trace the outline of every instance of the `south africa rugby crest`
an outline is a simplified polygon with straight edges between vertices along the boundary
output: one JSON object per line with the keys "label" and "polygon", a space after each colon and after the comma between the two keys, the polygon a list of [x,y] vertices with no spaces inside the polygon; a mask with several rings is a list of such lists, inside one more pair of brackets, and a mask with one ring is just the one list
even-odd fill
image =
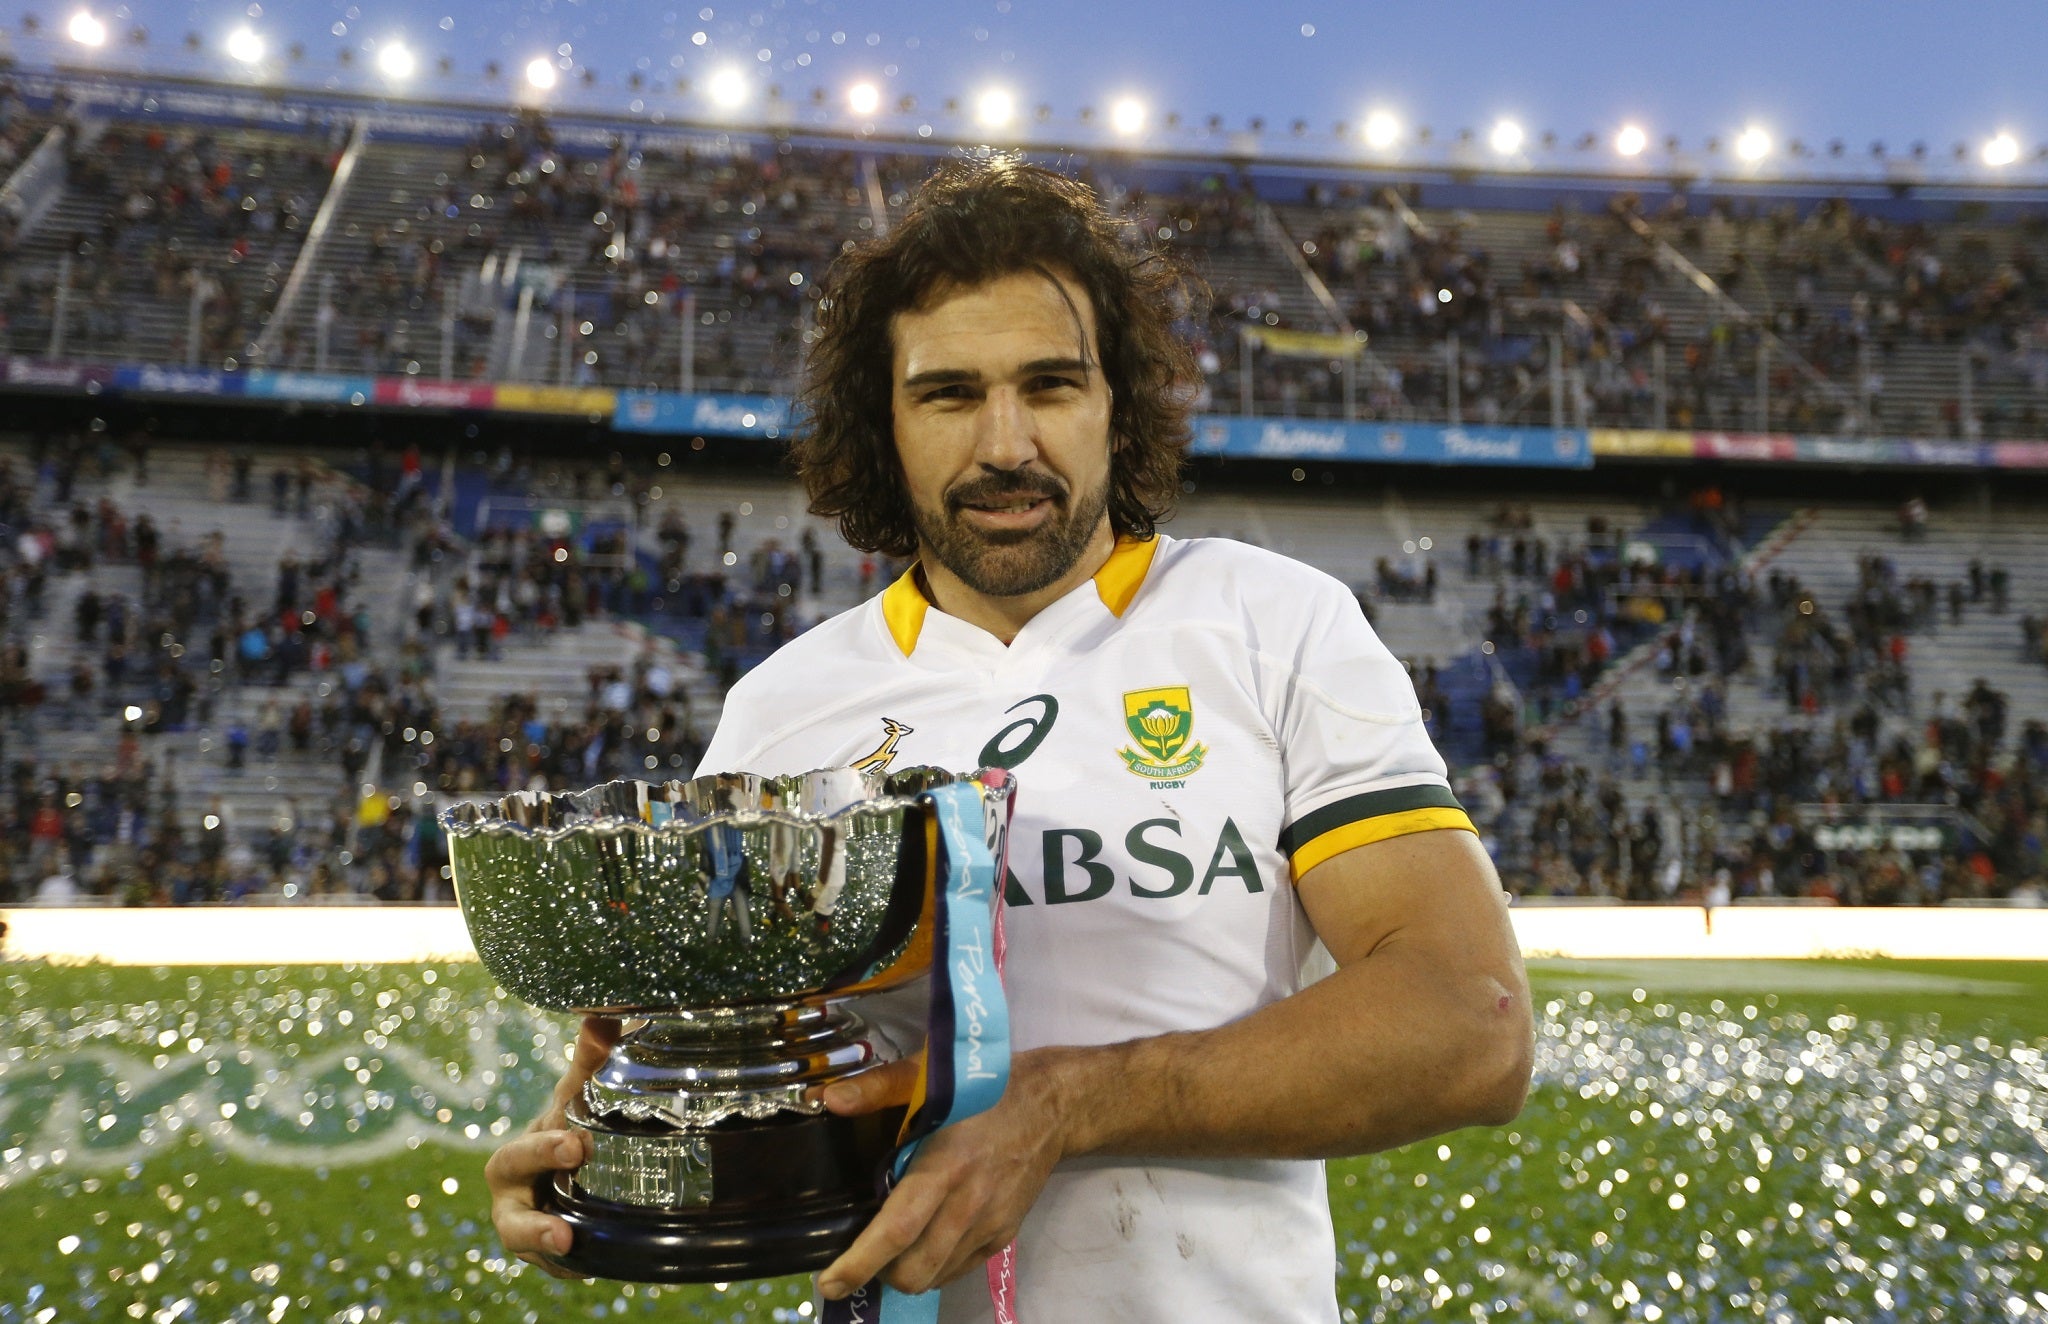
{"label": "south africa rugby crest", "polygon": [[1130,771],[1162,787],[1177,786],[1202,766],[1207,754],[1206,747],[1192,740],[1193,707],[1188,687],[1180,686],[1125,692],[1124,697],[1125,724],[1134,744],[1116,751]]}

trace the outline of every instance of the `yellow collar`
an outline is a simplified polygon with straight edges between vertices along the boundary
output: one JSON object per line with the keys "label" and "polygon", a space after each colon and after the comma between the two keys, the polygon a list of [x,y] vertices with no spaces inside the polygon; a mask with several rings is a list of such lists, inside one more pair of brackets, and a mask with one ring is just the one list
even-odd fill
{"label": "yellow collar", "polygon": [[[1119,537],[1108,559],[1092,578],[1100,599],[1113,616],[1121,618],[1145,580],[1159,544],[1156,537],[1142,539]],[[882,594],[882,613],[893,639],[906,658],[915,650],[930,603],[918,585],[917,567],[915,563]]]}

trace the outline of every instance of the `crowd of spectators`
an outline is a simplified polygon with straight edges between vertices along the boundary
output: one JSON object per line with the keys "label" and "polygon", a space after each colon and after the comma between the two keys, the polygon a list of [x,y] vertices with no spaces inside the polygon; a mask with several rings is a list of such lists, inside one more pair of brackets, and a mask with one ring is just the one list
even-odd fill
{"label": "crowd of spectators", "polygon": [[[319,551],[306,559],[288,548],[277,558],[275,585],[237,582],[219,530],[185,531],[175,515],[159,519],[149,503],[149,438],[37,434],[21,456],[0,456],[0,613],[0,706],[8,718],[6,767],[15,789],[14,824],[25,833],[40,818],[40,840],[67,845],[54,870],[48,848],[32,860],[16,851],[0,872],[0,893],[92,891],[129,896],[129,873],[148,882],[147,895],[221,899],[246,856],[248,824],[235,827],[228,812],[180,798],[179,785],[208,784],[197,768],[176,776],[176,733],[218,726],[217,748],[233,773],[250,757],[309,750],[335,726],[336,716],[309,703],[294,678],[309,671],[323,677],[322,694],[360,683],[375,644],[365,607],[355,600],[355,548],[391,519],[389,499],[307,460],[278,466],[268,477],[273,517],[311,520]],[[254,458],[217,449],[205,458],[206,497],[218,503],[258,504]],[[65,743],[89,748],[103,739],[114,757],[53,758],[42,736],[80,732]],[[118,468],[128,471],[136,498],[120,502],[93,488]],[[44,633],[63,662],[32,671],[26,640]],[[60,576],[72,579],[64,619],[50,620],[50,584]],[[236,690],[277,694],[221,708]]]}
{"label": "crowd of spectators", "polygon": [[[101,129],[70,120],[65,170],[66,215],[75,218],[59,236],[58,253],[71,257],[64,340],[69,347],[223,364],[244,361],[255,329],[273,301],[332,175],[340,143],[312,132],[219,131],[115,120]],[[0,250],[0,279],[7,282],[6,342],[16,353],[42,353],[52,340],[61,264],[9,269]],[[131,313],[139,302],[176,311],[164,320],[176,328],[172,341],[149,341]],[[198,342],[186,345],[190,309],[196,306]]]}
{"label": "crowd of spectators", "polygon": [[[857,184],[858,157],[848,152],[779,144],[731,154],[701,154],[689,148],[632,147],[618,135],[597,143],[564,141],[544,117],[531,113],[477,130],[458,169],[438,172],[416,224],[378,229],[363,271],[343,277],[337,308],[356,325],[359,357],[367,370],[401,371],[423,355],[393,311],[440,305],[448,269],[473,270],[495,256],[508,266],[513,255],[546,272],[538,312],[568,335],[550,348],[577,384],[676,385],[685,303],[695,317],[692,374],[706,387],[753,391],[785,388],[792,377],[806,305],[815,295],[815,281],[866,204]],[[455,357],[471,371],[483,371],[494,306],[464,305]]]}
{"label": "crowd of spectators", "polygon": [[[2037,217],[1994,228],[1939,221],[1892,222],[1837,197],[1810,204],[1719,198],[1696,210],[1682,192],[1652,207],[1634,193],[1616,193],[1592,211],[1557,203],[1536,235],[1517,220],[1467,212],[1414,228],[1396,199],[1349,185],[1313,189],[1294,236],[1306,260],[1337,296],[1348,320],[1381,348],[1354,393],[1369,418],[1440,417],[1449,405],[1452,370],[1467,422],[1546,421],[1550,416],[1552,354],[1558,354],[1565,416],[1607,426],[1653,426],[1660,413],[1669,427],[1828,433],[1847,430],[1961,437],[2040,436],[2048,402],[2048,295],[2042,284],[2040,245],[2048,233]],[[1343,382],[1333,363],[1260,362],[1259,399],[1325,413],[1342,401]],[[1704,303],[1662,245],[1666,243],[1727,296]],[[1759,367],[1767,388],[1768,416],[1757,414]]]}
{"label": "crowd of spectators", "polygon": [[[2015,896],[2039,900],[2048,875],[2048,723],[2033,718],[2008,740],[2005,697],[1981,682],[1954,705],[1938,702],[1924,725],[1887,724],[1867,705],[1828,724],[1778,726],[1758,733],[1724,727],[1715,686],[1711,682],[1658,716],[1653,740],[1634,742],[1677,779],[1704,774],[1711,794],[1703,807],[1676,785],[1648,795],[1629,795],[1617,777],[1555,759],[1543,763],[1527,818],[1526,890],[1533,894],[1724,904],[1739,899],[1800,897],[1855,905],[1916,904]],[[1610,713],[1611,730],[1625,730],[1626,714]],[[1870,812],[1872,806],[1905,810],[1891,815]]]}
{"label": "crowd of spectators", "polygon": [[[1577,714],[1596,681],[1624,652],[1671,621],[1678,624],[1665,643],[1665,666],[1698,672],[1740,665],[1744,645],[1737,622],[1747,602],[1748,587],[1724,560],[1710,557],[1670,562],[1630,551],[1624,531],[1602,516],[1590,516],[1583,530],[1570,534],[1536,528],[1527,506],[1504,504],[1465,539],[1463,568],[1466,580],[1495,586],[1481,623],[1486,654],[1508,670],[1520,692],[1512,698],[1489,696],[1484,721],[1487,755],[1515,751],[1527,725],[1541,726]],[[1434,581],[1427,568],[1420,576],[1382,569],[1377,585],[1383,601],[1434,595]],[[1449,729],[1448,697],[1432,706],[1440,726]]]}
{"label": "crowd of spectators", "polygon": [[[1655,901],[1681,897],[1717,905],[1749,897],[1802,897],[1853,904],[1924,904],[2007,896],[2038,899],[2048,876],[2048,722],[2031,715],[2015,723],[2006,693],[1979,677],[1961,694],[1915,695],[1909,636],[1953,625],[1966,610],[2007,611],[2010,575],[1978,557],[1950,584],[1900,576],[1889,557],[1865,556],[1846,600],[1834,614],[1796,576],[1774,571],[1755,587],[1736,584],[1692,601],[1679,625],[1662,635],[1656,665],[1672,698],[1650,714],[1632,713],[1616,698],[1603,712],[1605,764],[1572,764],[1538,747],[1533,796],[1521,818],[1525,884],[1532,893]],[[1784,716],[1762,724],[1730,714],[1728,678],[1755,676],[1766,657],[1765,687],[1784,701]]]}
{"label": "crowd of spectators", "polygon": [[[1347,406],[1368,419],[1444,418],[1454,394],[1465,422],[1548,422],[1554,406],[1594,424],[1831,433],[1845,429],[1962,437],[2039,436],[2048,402],[2048,333],[2038,217],[1990,226],[1936,217],[1898,222],[1839,198],[1811,202],[1619,192],[1597,203],[1559,202],[1535,232],[1519,218],[1460,211],[1416,225],[1408,202],[1359,181],[1312,182],[1280,222],[1248,172],[1223,168],[1163,192],[1109,162],[1090,167],[1094,181],[1137,227],[1188,252],[1216,295],[1206,315],[1191,309],[1207,403],[1252,396],[1260,412],[1325,414]],[[764,140],[719,150],[552,121],[531,109],[479,124],[460,147],[386,146],[412,212],[364,221],[361,258],[338,264],[317,325],[296,318],[280,331],[279,362],[310,367],[325,339],[332,363],[373,372],[430,372],[446,313],[453,369],[463,377],[489,373],[517,287],[463,284],[492,261],[503,276],[519,255],[541,324],[557,334],[525,368],[579,383],[675,386],[684,307],[694,319],[689,375],[700,387],[771,392],[791,382],[820,275],[841,246],[903,203],[933,158]],[[135,298],[202,307],[201,362],[240,357],[339,159],[345,125],[321,120],[300,131],[213,131],[115,119],[99,140],[73,151],[71,191],[101,200],[100,220],[65,236],[79,263],[71,309],[82,337],[120,347]],[[1247,351],[1246,329],[1328,330],[1336,320],[1308,296],[1282,247],[1291,243],[1368,346],[1357,359],[1297,347]],[[34,352],[48,342],[52,274],[16,271],[6,304],[13,347]],[[0,89],[0,161],[48,122]],[[1668,259],[1664,244],[1706,273],[1728,297],[1705,301]],[[0,217],[0,281],[11,238]],[[1768,414],[1757,415],[1759,377],[1767,383]]]}
{"label": "crowd of spectators", "polygon": [[[662,651],[591,670],[581,694],[505,693],[480,713],[449,715],[436,696],[437,659],[505,649],[584,619],[665,609],[694,619],[707,669],[731,676],[747,654],[798,628],[826,570],[816,538],[736,545],[733,514],[697,531],[669,504],[645,553],[608,544],[604,530],[493,529],[466,543],[420,498],[417,454],[366,456],[363,484],[216,451],[205,464],[210,498],[323,521],[318,553],[280,555],[273,583],[240,583],[224,565],[218,535],[159,528],[151,512],[77,494],[98,463],[143,464],[147,449],[48,445],[24,463],[0,463],[0,520],[13,532],[5,557],[6,609],[34,618],[55,576],[100,565],[135,565],[134,595],[87,586],[71,595],[74,640],[100,661],[74,689],[17,696],[46,730],[66,720],[102,723],[114,752],[102,767],[43,761],[19,721],[5,823],[16,846],[0,858],[16,894],[97,892],[139,901],[366,895],[391,900],[445,898],[445,853],[430,811],[443,797],[580,786],[622,775],[674,775],[695,765],[703,744],[683,676]],[[2008,611],[2011,576],[1980,558],[1949,584],[1900,576],[1885,557],[1871,557],[1834,611],[1795,578],[1630,561],[1624,532],[1597,518],[1565,537],[1511,504],[1499,508],[1463,545],[1465,575],[1497,586],[1486,629],[1502,658],[1524,664],[1522,691],[1479,695],[1490,751],[1531,772],[1505,790],[1519,805],[1521,885],[1528,890],[1657,899],[1765,895],[1905,900],[2006,894],[2040,872],[2048,734],[1986,683],[1916,719],[1904,638],[1948,627],[1951,611]],[[1546,756],[1524,726],[1584,708],[1592,683],[1630,640],[1662,628],[1654,662],[1678,697],[1659,712],[1604,711],[1608,761],[1576,767]],[[231,776],[290,760],[327,767],[331,793],[284,802],[261,823],[240,822],[156,736],[210,722],[219,730],[208,762]],[[1953,851],[1830,843],[1811,806],[1951,805]],[[350,552],[371,530],[402,525],[422,590],[406,629],[388,633],[366,609]],[[537,472],[513,459],[500,482],[641,503],[669,474],[614,458]],[[1725,676],[1773,675],[1786,701],[1785,725],[1755,729],[1730,722]],[[1452,700],[1436,665],[1421,663],[1414,678],[1433,723],[1448,725]],[[1430,591],[1426,576],[1379,586],[1388,598]],[[218,721],[211,710],[237,686],[246,694]],[[897,567],[868,567],[868,592]]]}

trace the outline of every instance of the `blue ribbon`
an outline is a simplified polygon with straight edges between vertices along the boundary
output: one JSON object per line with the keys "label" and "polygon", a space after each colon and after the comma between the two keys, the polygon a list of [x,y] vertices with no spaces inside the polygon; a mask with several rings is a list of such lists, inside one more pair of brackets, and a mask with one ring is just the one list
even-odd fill
{"label": "blue ribbon", "polygon": [[[1001,1098],[1009,1072],[1010,1044],[1007,1005],[995,959],[993,910],[998,896],[997,863],[989,845],[982,789],[974,783],[957,783],[932,789],[920,797],[932,803],[938,815],[940,883],[934,901],[933,963],[924,1101],[892,1163],[889,1185],[900,1180],[924,1139],[946,1125],[987,1110]],[[889,1324],[935,1324],[938,1318],[939,1292],[906,1295],[873,1279],[842,1300],[826,1303],[823,1319],[829,1324],[885,1321]]]}

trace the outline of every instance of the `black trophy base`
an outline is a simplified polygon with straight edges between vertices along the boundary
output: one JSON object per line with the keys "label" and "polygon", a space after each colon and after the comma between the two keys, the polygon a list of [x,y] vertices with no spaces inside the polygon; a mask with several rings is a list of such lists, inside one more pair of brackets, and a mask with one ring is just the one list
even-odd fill
{"label": "black trophy base", "polygon": [[541,1185],[539,1207],[567,1221],[573,1232],[571,1251],[554,1259],[563,1268],[586,1277],[653,1283],[745,1282],[823,1269],[848,1247],[879,1209],[878,1179],[890,1155],[905,1110],[896,1107],[869,1116],[791,1115],[762,1122],[727,1122],[709,1130],[713,1192],[709,1205],[677,1209],[623,1204],[591,1197],[569,1176]]}

